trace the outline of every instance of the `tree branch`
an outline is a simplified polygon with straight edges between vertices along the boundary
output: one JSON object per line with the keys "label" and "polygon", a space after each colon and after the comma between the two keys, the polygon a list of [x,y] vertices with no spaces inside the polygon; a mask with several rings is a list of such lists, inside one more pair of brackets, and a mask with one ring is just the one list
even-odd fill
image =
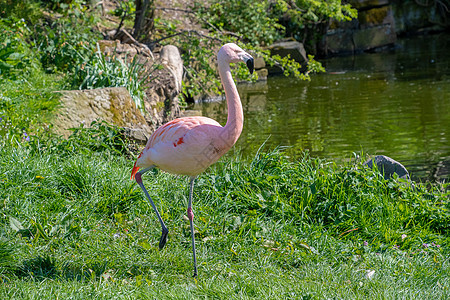
{"label": "tree branch", "polygon": [[195,34],[201,37],[208,38],[206,39],[214,40],[220,42],[224,42],[221,39],[209,36],[202,33],[196,30],[183,30],[181,31],[176,33],[168,36],[163,37],[159,39],[155,40],[150,43],[151,47],[156,44],[164,40],[175,37],[176,36],[188,34]]}

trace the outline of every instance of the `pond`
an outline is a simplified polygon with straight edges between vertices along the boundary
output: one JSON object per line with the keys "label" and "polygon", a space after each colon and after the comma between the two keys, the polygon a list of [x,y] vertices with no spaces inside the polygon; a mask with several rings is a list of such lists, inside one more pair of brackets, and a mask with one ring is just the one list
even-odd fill
{"label": "pond", "polygon": [[[386,155],[402,163],[409,171],[414,180],[449,181],[450,177],[450,50],[450,35],[431,35],[399,40],[395,49],[384,52],[332,58],[321,61],[327,70],[326,74],[313,75],[310,82],[302,81],[291,78],[273,77],[264,82],[238,86],[244,108],[245,120],[244,129],[236,147],[242,150],[244,156],[253,156],[264,141],[269,148],[277,146],[290,146],[288,153],[293,156],[301,155],[301,151],[308,150],[311,156],[322,158],[340,163],[352,159],[355,154]],[[211,101],[197,104],[192,109],[201,111],[203,115],[216,119],[223,125],[226,121],[226,101]]]}

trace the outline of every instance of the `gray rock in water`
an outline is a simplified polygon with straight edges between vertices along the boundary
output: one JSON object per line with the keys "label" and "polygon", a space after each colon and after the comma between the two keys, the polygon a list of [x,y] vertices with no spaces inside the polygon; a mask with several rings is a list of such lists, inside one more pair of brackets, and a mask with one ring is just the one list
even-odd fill
{"label": "gray rock in water", "polygon": [[395,173],[401,178],[409,179],[409,174],[406,168],[400,163],[396,161],[389,157],[383,155],[379,155],[365,162],[363,165],[373,169],[375,163],[378,170],[384,175],[384,179],[390,179]]}

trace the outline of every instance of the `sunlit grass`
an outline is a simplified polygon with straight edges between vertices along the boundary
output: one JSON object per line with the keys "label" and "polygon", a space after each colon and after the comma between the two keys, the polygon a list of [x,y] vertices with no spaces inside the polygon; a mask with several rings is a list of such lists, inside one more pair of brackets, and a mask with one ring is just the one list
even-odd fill
{"label": "sunlit grass", "polygon": [[54,75],[45,74],[41,71],[33,69],[27,77],[15,80],[0,80],[0,133],[1,143],[7,140],[10,144],[14,140],[19,143],[23,140],[29,140],[29,135],[38,133],[42,134],[47,131],[51,125],[52,115],[59,102],[59,95],[54,91],[62,89],[63,83],[62,79]]}
{"label": "sunlit grass", "polygon": [[[38,56],[45,66],[30,65],[14,72],[15,76],[1,79],[0,88],[0,299],[185,299],[189,298],[248,299],[396,299],[449,298],[449,250],[450,212],[449,185],[415,185],[396,179],[385,181],[376,171],[363,169],[358,162],[339,167],[326,161],[309,157],[307,153],[295,160],[289,159],[278,151],[261,150],[251,161],[242,160],[238,155],[230,154],[197,179],[194,194],[195,223],[199,274],[197,279],[192,278],[193,272],[189,225],[185,217],[188,193],[188,179],[156,171],[144,176],[145,183],[169,229],[168,243],[162,251],[157,248],[161,229],[152,209],[135,183],[129,179],[133,163],[131,150],[120,129],[101,123],[92,124],[93,128],[78,128],[67,141],[52,137],[47,133],[59,98],[54,91],[62,89],[71,78],[70,70],[80,65],[72,43],[80,50],[88,36],[69,26],[59,25],[59,36],[42,35],[41,54],[35,57],[26,51],[30,62]],[[122,64],[112,64],[103,69],[93,61],[92,66],[79,79],[93,88],[103,70],[110,69],[109,76],[123,69]],[[46,74],[43,68],[56,74]]]}
{"label": "sunlit grass", "polygon": [[276,151],[262,151],[251,162],[244,162],[232,154],[197,179],[194,195],[194,202],[199,278],[193,279],[189,226],[184,217],[187,203],[188,179],[156,171],[143,178],[170,231],[167,246],[160,252],[157,245],[161,232],[156,217],[137,186],[129,178],[132,161],[110,151],[91,151],[85,148],[68,150],[65,143],[52,143],[50,147],[13,147],[6,144],[0,151],[0,204],[2,208],[2,239],[0,253],[13,253],[7,264],[0,264],[3,283],[0,293],[2,298],[33,299],[52,298],[55,294],[62,298],[116,298],[125,299],[148,298],[264,298],[276,299],[371,298],[442,299],[449,296],[448,206],[449,196],[446,186],[438,185],[427,188],[394,180],[384,181],[375,171],[362,169],[359,165],[337,166],[306,156],[293,162]]}

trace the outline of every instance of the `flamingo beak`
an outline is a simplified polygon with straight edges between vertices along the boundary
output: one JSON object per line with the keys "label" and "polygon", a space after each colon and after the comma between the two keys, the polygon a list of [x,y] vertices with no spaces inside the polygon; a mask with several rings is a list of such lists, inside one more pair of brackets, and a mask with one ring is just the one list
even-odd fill
{"label": "flamingo beak", "polygon": [[254,61],[253,57],[251,57],[246,60],[246,64],[249,70],[250,74],[253,74],[254,68]]}

